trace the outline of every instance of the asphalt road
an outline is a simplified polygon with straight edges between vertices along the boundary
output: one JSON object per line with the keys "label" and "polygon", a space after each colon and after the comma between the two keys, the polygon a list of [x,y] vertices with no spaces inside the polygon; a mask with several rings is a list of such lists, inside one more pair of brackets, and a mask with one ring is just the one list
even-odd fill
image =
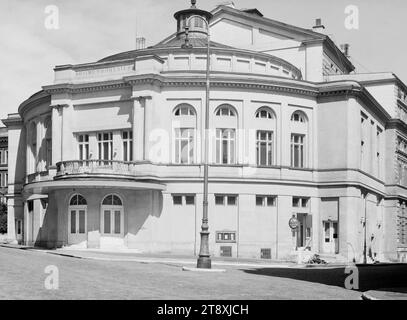
{"label": "asphalt road", "polygon": [[[254,268],[238,267],[226,267],[226,273],[204,273],[186,272],[181,270],[181,265],[173,264],[108,261],[90,260],[59,256],[36,251],[12,249],[0,247],[0,299],[135,299],[139,300],[150,299],[193,299],[211,300],[234,299],[240,300],[263,299],[360,299],[361,292],[343,289],[339,286],[293,276],[293,269],[290,273],[291,277],[284,277],[281,270],[276,274]],[[49,280],[50,274],[45,272],[52,270],[54,277],[56,268],[48,266],[55,266],[58,271],[58,289],[46,289],[46,284],[57,284]]]}

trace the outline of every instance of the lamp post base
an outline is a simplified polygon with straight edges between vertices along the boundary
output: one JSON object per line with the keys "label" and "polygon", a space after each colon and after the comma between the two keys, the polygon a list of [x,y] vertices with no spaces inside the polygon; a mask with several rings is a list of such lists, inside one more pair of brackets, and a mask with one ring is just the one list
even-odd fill
{"label": "lamp post base", "polygon": [[206,269],[211,269],[211,260],[209,256],[199,256],[199,257],[197,261],[197,268]]}

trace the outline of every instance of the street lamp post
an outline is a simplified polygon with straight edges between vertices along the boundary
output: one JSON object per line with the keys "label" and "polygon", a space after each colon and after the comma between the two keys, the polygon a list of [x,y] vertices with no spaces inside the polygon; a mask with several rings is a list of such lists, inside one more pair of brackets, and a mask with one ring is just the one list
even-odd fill
{"label": "street lamp post", "polygon": [[204,180],[203,211],[203,215],[200,236],[201,234],[201,239],[199,256],[197,262],[197,268],[207,269],[211,269],[211,260],[209,252],[209,235],[208,212],[208,159],[209,141],[208,137],[209,125],[209,110],[210,88],[210,39],[209,22],[201,16],[197,15],[194,15],[188,18],[185,29],[186,33],[186,42],[183,48],[192,48],[192,46],[189,42],[188,34],[190,23],[193,18],[201,19],[205,23],[207,30],[207,52],[206,75],[206,86],[205,109],[205,118],[204,141]]}

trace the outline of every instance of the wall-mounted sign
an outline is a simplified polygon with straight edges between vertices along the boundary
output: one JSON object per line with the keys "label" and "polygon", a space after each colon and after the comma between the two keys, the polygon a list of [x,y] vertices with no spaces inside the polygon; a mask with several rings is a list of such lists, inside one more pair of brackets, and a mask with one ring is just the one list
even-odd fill
{"label": "wall-mounted sign", "polygon": [[294,217],[292,217],[289,221],[289,225],[292,230],[293,228],[293,230],[298,228],[300,224],[298,219]]}

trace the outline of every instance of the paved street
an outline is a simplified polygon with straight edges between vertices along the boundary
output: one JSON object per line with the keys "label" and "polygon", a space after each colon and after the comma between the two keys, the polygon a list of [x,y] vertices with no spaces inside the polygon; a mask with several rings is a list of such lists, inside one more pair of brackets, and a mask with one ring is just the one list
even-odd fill
{"label": "paved street", "polygon": [[[226,267],[226,273],[199,273],[182,271],[181,266],[174,263],[147,263],[116,261],[104,261],[81,259],[59,256],[36,251],[11,249],[0,247],[0,299],[359,299],[362,293],[348,290],[339,287],[263,274],[256,272],[256,268],[234,267]],[[58,266],[60,279],[58,290],[45,290],[44,282],[47,276],[43,269],[50,265]]]}

